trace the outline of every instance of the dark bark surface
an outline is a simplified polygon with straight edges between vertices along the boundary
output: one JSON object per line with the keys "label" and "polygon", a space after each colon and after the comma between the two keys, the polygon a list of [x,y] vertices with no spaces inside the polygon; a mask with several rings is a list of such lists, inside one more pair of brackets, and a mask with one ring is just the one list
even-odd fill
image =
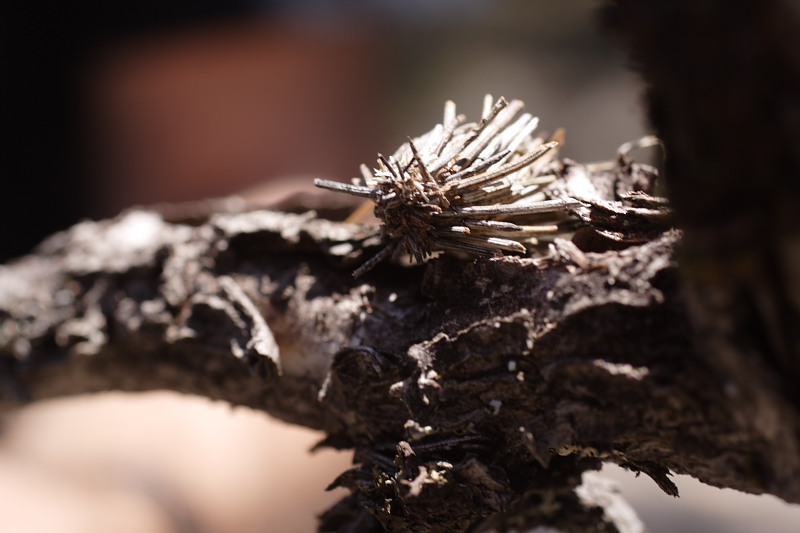
{"label": "dark bark surface", "polygon": [[[748,25],[770,37],[754,48],[719,42],[720,49],[740,50],[719,67],[732,76],[737,64],[762,68],[794,88],[800,68],[785,27],[798,21],[788,2],[726,3],[724,22],[711,23],[720,2],[616,2],[616,22],[633,44],[641,70],[653,85],[647,98],[669,155],[668,183],[687,234],[684,244],[657,201],[633,190],[649,190],[651,174],[626,160],[614,171],[594,172],[575,164],[565,167],[565,188],[574,180],[593,183],[596,195],[574,240],[556,240],[547,259],[511,257],[466,261],[444,256],[417,268],[385,263],[357,281],[349,274],[371,251],[360,246],[366,230],[317,215],[230,209],[221,204],[190,212],[130,211],[110,221],[82,224],[49,239],[35,254],[0,268],[0,393],[6,408],[53,396],[113,389],[134,391],[167,388],[260,408],[288,421],[326,431],[325,445],[355,449],[356,466],[335,481],[353,492],[322,518],[323,531],[481,531],[549,525],[564,531],[641,531],[641,525],[611,489],[585,473],[607,460],[647,474],[669,494],[678,494],[668,472],[690,474],[709,484],[800,501],[800,426],[797,397],[797,225],[790,216],[797,199],[797,91],[780,92],[774,103],[751,78],[737,94],[746,113],[739,128],[719,118],[732,110],[712,85],[729,87],[707,68],[719,55],[704,50],[691,70],[685,64],[709,33],[721,39]],[[751,145],[730,143],[760,135]]]}
{"label": "dark bark surface", "polygon": [[580,477],[607,460],[650,475],[668,494],[677,494],[668,471],[691,474],[708,483],[754,492],[771,492],[790,501],[800,501],[795,413],[776,396],[768,417],[749,418],[751,398],[740,394],[742,385],[721,377],[694,346],[673,258],[681,233],[668,229],[664,210],[641,207],[655,202],[641,194],[622,200],[616,189],[648,184],[652,176],[644,167],[627,163],[613,171],[588,173],[580,164],[565,167],[565,188],[577,180],[594,182],[598,198],[584,216],[589,225],[571,241],[556,240],[547,259],[511,257],[466,261],[445,256],[415,268],[383,263],[361,280],[351,278],[352,267],[371,251],[360,247],[366,229],[314,216],[265,211],[221,212],[191,216],[132,210],[111,221],[81,224],[45,242],[36,253],[1,269],[3,399],[12,405],[58,395],[113,389],[138,390],[169,388],[263,409],[286,420],[326,431],[326,445],[355,449],[357,466],[336,480],[354,494],[323,517],[324,530],[458,531],[547,524],[569,531],[593,531],[603,522],[609,530],[638,531],[639,524],[607,487]]}

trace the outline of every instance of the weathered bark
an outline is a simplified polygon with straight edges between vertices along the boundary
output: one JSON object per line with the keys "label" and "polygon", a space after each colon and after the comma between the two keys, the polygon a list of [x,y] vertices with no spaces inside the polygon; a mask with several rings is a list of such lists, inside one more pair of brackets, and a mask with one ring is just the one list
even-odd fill
{"label": "weathered bark", "polygon": [[628,513],[608,513],[580,496],[581,473],[607,459],[648,474],[668,493],[677,493],[667,472],[690,473],[709,483],[755,492],[769,491],[791,501],[799,501],[797,441],[792,436],[793,411],[774,412],[779,429],[743,418],[749,399],[735,393],[736,384],[721,378],[693,346],[672,254],[681,234],[665,228],[664,210],[638,207],[651,199],[620,200],[619,190],[649,186],[650,173],[636,165],[589,174],[579,164],[565,168],[565,187],[592,182],[598,198],[587,219],[593,228],[575,235],[576,243],[604,252],[585,252],[568,240],[555,241],[552,257],[464,261],[444,256],[418,268],[381,264],[361,282],[351,279],[352,264],[368,252],[358,246],[365,229],[315,217],[266,211],[222,212],[180,220],[145,211],[130,211],[111,221],[82,224],[50,239],[34,254],[0,270],[2,329],[3,399],[13,404],[58,395],[110,389],[137,390],[168,388],[261,408],[288,421],[325,430],[329,446],[354,447],[359,465],[336,482],[354,490],[353,496],[326,515],[322,526],[329,530],[457,531],[472,528],[549,524],[567,531],[592,531],[604,520],[610,530],[636,531],[638,526]]}
{"label": "weathered bark", "polygon": [[[286,420],[326,431],[326,445],[354,449],[358,465],[336,480],[354,493],[325,515],[321,528],[332,531],[474,531],[545,524],[567,531],[637,531],[641,527],[604,486],[580,475],[607,460],[647,473],[668,493],[677,493],[668,472],[688,473],[708,483],[800,502],[800,420],[795,385],[797,376],[797,224],[790,215],[796,203],[797,139],[797,90],[780,92],[777,108],[754,82],[766,60],[769,74],[797,89],[799,48],[788,47],[797,18],[787,2],[676,2],[616,1],[619,22],[634,44],[643,74],[654,83],[649,95],[654,120],[667,144],[669,187],[688,233],[684,249],[653,199],[624,192],[649,187],[647,170],[628,164],[613,172],[589,172],[577,165],[567,167],[566,182],[589,179],[597,194],[585,228],[570,241],[556,241],[550,259],[512,258],[466,261],[444,256],[414,269],[385,263],[357,282],[349,274],[368,251],[359,247],[364,229],[318,217],[265,211],[199,213],[185,217],[133,210],[112,221],[82,224],[47,241],[35,254],[0,269],[0,392],[7,407],[59,395],[110,389],[137,390],[169,388],[260,408]],[[725,97],[714,87],[740,90],[741,127],[730,127]],[[771,36],[753,49],[730,46],[748,24]],[[729,76],[748,65],[745,87],[712,73],[709,65],[733,49],[722,66]],[[699,55],[692,42],[719,46]]]}

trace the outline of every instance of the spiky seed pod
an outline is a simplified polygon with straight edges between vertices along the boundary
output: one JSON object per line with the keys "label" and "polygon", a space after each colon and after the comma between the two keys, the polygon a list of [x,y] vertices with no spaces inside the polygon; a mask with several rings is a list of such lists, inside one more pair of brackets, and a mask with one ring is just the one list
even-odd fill
{"label": "spiky seed pod", "polygon": [[[388,157],[379,154],[376,169],[361,166],[362,177],[354,179],[352,184],[316,179],[315,186],[370,199],[375,202],[375,215],[382,221],[381,232],[385,242],[384,248],[354,272],[356,278],[385,258],[396,253],[405,253],[419,263],[439,251],[459,252],[481,256],[526,252],[537,243],[536,235],[558,231],[558,225],[572,209],[582,204],[573,198],[548,196],[548,185],[556,180],[558,142],[533,135],[539,120],[528,113],[521,113],[524,104],[519,100],[508,102],[502,97],[493,104],[491,96],[487,94],[481,121],[467,124],[463,115],[457,115],[455,104],[449,100],[445,105],[443,121],[427,133],[402,145],[394,154]],[[521,225],[511,220],[536,217],[537,225]]]}

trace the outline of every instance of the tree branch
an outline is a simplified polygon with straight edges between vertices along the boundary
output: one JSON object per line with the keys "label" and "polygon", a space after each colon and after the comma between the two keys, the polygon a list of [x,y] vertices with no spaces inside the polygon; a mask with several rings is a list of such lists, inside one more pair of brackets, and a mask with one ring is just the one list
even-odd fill
{"label": "tree branch", "polygon": [[[775,140],[738,148],[732,158],[725,141],[741,137],[745,129],[726,126],[724,106],[705,106],[712,95],[686,107],[676,101],[696,75],[669,77],[682,68],[693,39],[713,26],[716,2],[672,3],[667,17],[653,16],[661,2],[617,2],[622,29],[634,41],[643,73],[655,84],[649,96],[656,123],[668,146],[670,186],[688,235],[684,249],[658,201],[648,195],[652,172],[627,160],[609,171],[568,164],[563,168],[565,188],[590,185],[596,194],[583,216],[587,225],[570,240],[556,240],[548,258],[505,257],[464,261],[445,255],[413,269],[386,262],[356,282],[349,273],[375,250],[363,245],[366,229],[309,215],[213,208],[187,217],[133,210],[111,221],[81,224],[48,240],[36,253],[0,269],[0,393],[6,407],[53,396],[111,389],[132,390],[167,388],[247,405],[328,433],[324,445],[354,449],[357,466],[335,481],[353,492],[322,518],[324,531],[478,531],[545,524],[567,531],[641,531],[641,525],[609,488],[582,474],[608,460],[647,474],[669,494],[678,494],[668,472],[690,474],[709,484],[800,501],[800,421],[795,390],[797,293],[781,289],[796,287],[795,224],[765,225],[763,217],[787,219],[796,202],[794,187],[784,195],[750,177],[760,162],[775,176],[796,176],[792,129],[775,126],[780,113],[773,108],[747,115]],[[778,0],[733,9],[733,23],[719,32],[721,51],[750,23],[764,30],[796,22],[785,3]],[[795,83],[799,70],[783,39],[775,36],[756,57],[773,57]],[[730,204],[748,206],[745,182],[776,202],[731,215]],[[699,30],[678,35],[670,62],[661,57],[663,37],[679,27]],[[722,179],[736,179],[735,198],[714,199]],[[695,192],[709,202],[709,217],[689,199]],[[761,92],[744,92],[742,105],[760,101]],[[782,94],[784,104],[797,100],[796,91]],[[735,221],[759,220],[754,229]],[[698,139],[714,139],[712,151]]]}
{"label": "tree branch", "polygon": [[352,489],[354,495],[325,516],[324,530],[392,530],[429,531],[548,524],[570,531],[592,531],[600,520],[622,532],[640,527],[603,514],[603,509],[580,495],[581,473],[608,460],[648,474],[669,494],[678,492],[667,476],[669,470],[690,474],[712,484],[754,492],[767,491],[798,502],[798,444],[791,431],[793,412],[776,398],[774,425],[741,417],[750,400],[734,393],[736,385],[720,379],[694,348],[672,258],[681,234],[665,227],[660,213],[617,198],[616,187],[653,178],[643,166],[627,163],[610,171],[589,171],[576,163],[566,166],[564,184],[588,180],[602,193],[586,218],[592,223],[575,242],[604,252],[584,252],[573,242],[557,239],[548,258],[503,257],[465,262],[446,255],[414,269],[385,263],[357,282],[350,276],[352,266],[372,251],[360,247],[365,228],[313,217],[266,211],[218,212],[179,221],[151,211],[129,211],[110,221],[81,224],[48,240],[36,253],[1,269],[3,397],[11,405],[58,395],[113,389],[134,390],[169,388],[263,409],[286,420],[326,431],[326,445],[355,448],[359,465],[336,482]]}

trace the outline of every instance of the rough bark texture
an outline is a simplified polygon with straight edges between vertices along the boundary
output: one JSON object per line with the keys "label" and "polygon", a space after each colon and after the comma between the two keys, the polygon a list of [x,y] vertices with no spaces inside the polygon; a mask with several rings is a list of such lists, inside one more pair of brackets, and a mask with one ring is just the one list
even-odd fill
{"label": "rough bark texture", "polygon": [[[370,250],[359,247],[365,229],[314,215],[228,209],[220,205],[189,214],[134,210],[106,222],[82,224],[49,239],[37,252],[0,269],[0,393],[7,407],[53,396],[111,389],[132,390],[167,388],[248,405],[327,433],[326,445],[355,449],[356,466],[335,481],[353,492],[322,518],[324,531],[487,531],[548,525],[564,531],[641,531],[641,524],[607,486],[585,473],[608,460],[648,474],[669,494],[678,494],[668,472],[687,473],[711,484],[800,501],[800,424],[796,394],[797,342],[797,226],[788,216],[796,201],[797,127],[799,118],[743,90],[740,109],[765,130],[732,128],[720,115],[728,110],[710,84],[731,88],[697,65],[680,75],[700,29],[721,39],[750,24],[775,37],[726,60],[725,71],[733,74],[737,62],[756,67],[764,55],[792,81],[798,80],[797,49],[785,48],[792,35],[765,22],[797,23],[785,2],[726,3],[730,24],[709,24],[720,2],[617,1],[616,20],[633,41],[642,70],[654,84],[649,96],[655,120],[668,146],[670,186],[688,233],[687,247],[676,252],[680,239],[656,201],[646,195],[652,175],[643,167],[624,161],[615,171],[591,172],[577,164],[565,167],[565,186],[595,191],[585,230],[554,244],[549,259],[513,258],[465,261],[445,256],[415,268],[383,263],[360,281],[349,274]],[[764,134],[773,140],[731,149],[727,142]],[[764,194],[757,210],[745,202],[747,183]],[[780,195],[767,182],[780,176],[788,190]],[[718,196],[731,179],[737,192]],[[779,93],[788,106],[799,92]],[[706,218],[696,200],[713,211]]]}
{"label": "rough bark texture", "polygon": [[[603,522],[608,530],[637,531],[641,527],[630,512],[611,512],[621,505],[603,485],[581,481],[581,473],[607,459],[648,474],[668,493],[678,492],[667,476],[669,470],[694,475],[709,483],[798,500],[796,443],[782,424],[764,431],[740,415],[748,402],[694,350],[672,256],[681,234],[667,229],[664,210],[640,207],[653,199],[623,200],[617,191],[650,186],[651,173],[638,165],[624,164],[614,171],[589,173],[578,164],[565,167],[565,188],[592,185],[597,198],[575,243],[604,252],[583,252],[573,241],[557,240],[549,259],[513,258],[467,261],[444,257],[417,268],[383,264],[361,282],[351,278],[353,263],[369,252],[358,246],[365,229],[316,217],[266,211],[222,212],[182,219],[149,211],[130,211],[111,221],[81,224],[48,240],[37,252],[0,270],[0,307],[3,311],[3,398],[12,404],[63,394],[111,389],[140,390],[164,387],[264,409],[288,421],[326,430],[328,446],[355,448],[358,465],[335,482],[353,489],[353,495],[323,517],[324,530],[460,531],[546,524],[568,531],[593,531]],[[774,421],[792,420],[791,413],[775,413]]]}

